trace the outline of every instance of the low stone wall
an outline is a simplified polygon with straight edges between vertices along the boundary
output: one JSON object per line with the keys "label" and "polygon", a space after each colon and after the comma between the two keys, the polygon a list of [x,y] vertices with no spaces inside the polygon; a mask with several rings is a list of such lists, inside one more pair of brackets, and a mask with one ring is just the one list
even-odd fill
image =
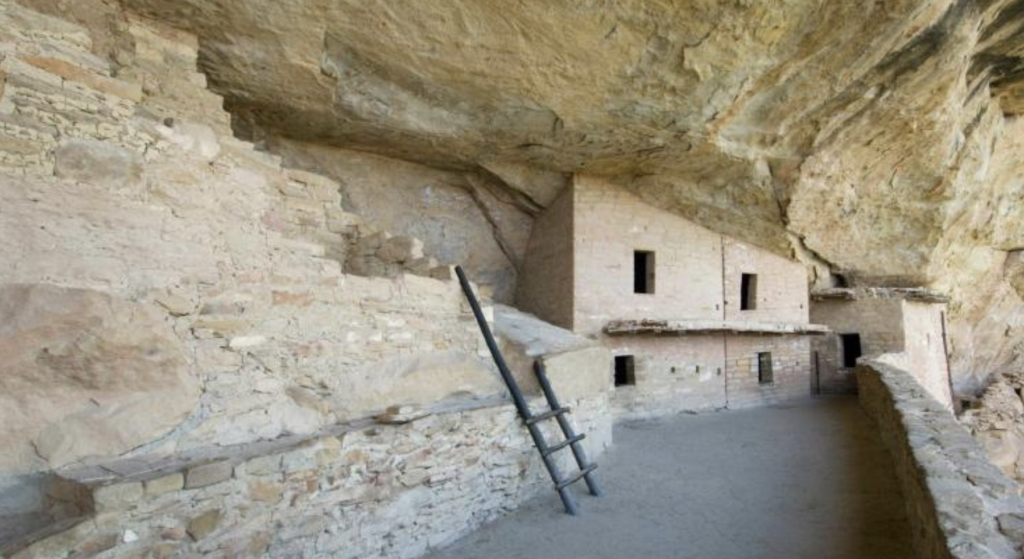
{"label": "low stone wall", "polygon": [[909,373],[878,360],[862,358],[857,369],[859,396],[862,407],[877,424],[882,438],[892,455],[912,528],[916,557],[927,559],[956,559],[1020,558],[1024,549],[1024,501],[1019,494],[1019,486],[986,460],[985,454],[973,438],[957,421],[949,410],[929,395]]}
{"label": "low stone wall", "polygon": [[[372,419],[334,427],[316,435],[211,449],[173,457],[137,457],[95,466],[60,471],[48,487],[50,507],[66,516],[42,534],[0,550],[0,556],[15,559],[98,556],[106,558],[169,557],[251,557],[412,558],[451,542],[551,486],[538,455],[510,403],[477,403],[449,408],[401,425],[376,424]],[[579,431],[596,436],[586,441],[591,456],[599,456],[607,439],[607,398],[573,402]],[[561,456],[567,467],[571,454]]]}

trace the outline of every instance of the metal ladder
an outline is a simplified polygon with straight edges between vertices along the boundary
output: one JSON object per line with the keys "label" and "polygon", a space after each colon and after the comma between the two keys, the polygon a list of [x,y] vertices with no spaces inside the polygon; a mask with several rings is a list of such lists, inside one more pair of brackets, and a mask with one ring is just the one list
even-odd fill
{"label": "metal ladder", "polygon": [[[455,266],[458,279],[500,374],[509,390],[518,412],[528,430],[568,514],[573,515],[577,514],[577,504],[569,490],[570,486],[581,479],[585,480],[591,495],[600,496],[601,492],[593,473],[598,464],[588,462],[585,452],[580,442],[585,438],[585,434],[576,434],[566,415],[571,410],[560,405],[549,381],[543,363],[535,360],[533,368],[550,409],[535,415],[530,409],[517,382],[511,373],[496,343],[469,282],[461,266]],[[563,478],[553,457],[554,453],[567,448],[571,448],[579,470],[569,477]],[[539,423],[555,418],[563,434],[563,441],[549,446],[539,427]]]}

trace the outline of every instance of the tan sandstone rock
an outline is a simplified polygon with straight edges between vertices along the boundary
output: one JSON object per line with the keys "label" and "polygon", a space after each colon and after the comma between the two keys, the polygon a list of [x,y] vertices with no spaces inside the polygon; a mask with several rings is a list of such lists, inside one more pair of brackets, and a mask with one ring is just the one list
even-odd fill
{"label": "tan sandstone rock", "polygon": [[[547,2],[510,5],[479,0],[440,3],[318,0],[236,2],[187,0],[182,7],[157,0],[121,0],[124,5],[197,33],[212,86],[254,137],[288,137],[272,147],[309,170],[329,172],[373,218],[402,221],[387,228],[419,237],[441,262],[455,262],[437,249],[481,261],[481,271],[508,275],[514,267],[517,239],[530,223],[510,213],[505,221],[493,208],[507,206],[527,216],[552,201],[570,172],[608,175],[649,202],[719,231],[787,255],[794,251],[810,265],[815,283],[829,283],[831,270],[865,285],[926,285],[949,292],[952,365],[958,390],[977,389],[982,378],[1019,359],[1024,325],[1006,322],[1024,309],[1024,299],[1009,287],[1021,273],[1002,274],[1007,253],[1024,248],[1019,180],[1024,159],[1020,64],[1024,33],[1013,0],[969,4],[937,0],[874,3],[765,0],[761,2]],[[444,227],[424,225],[419,215],[450,213],[451,203],[438,199],[442,181],[398,185],[384,162],[354,163],[360,157],[336,148],[369,152],[460,172],[443,181],[468,187],[485,211],[469,213]],[[488,205],[468,178],[482,176],[501,186],[512,204]],[[481,217],[489,217],[497,234],[491,235]],[[508,279],[486,278],[500,287]],[[514,264],[500,262],[504,251]]]}
{"label": "tan sandstone rock", "polygon": [[7,450],[0,455],[0,468],[17,473],[64,465],[87,456],[117,455],[163,434],[179,424],[197,406],[199,387],[178,340],[166,322],[166,313],[150,305],[128,301],[95,291],[47,286],[6,285],[0,288],[0,370],[0,446]]}

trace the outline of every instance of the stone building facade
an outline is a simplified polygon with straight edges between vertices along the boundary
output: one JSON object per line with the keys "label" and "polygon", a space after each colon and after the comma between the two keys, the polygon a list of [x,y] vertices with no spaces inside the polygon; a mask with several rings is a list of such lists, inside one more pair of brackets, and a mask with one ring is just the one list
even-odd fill
{"label": "stone building facade", "polygon": [[908,372],[939,402],[947,406],[953,405],[945,327],[946,299],[940,294],[921,289],[883,288],[832,288],[812,292],[811,319],[829,327],[832,332],[813,340],[814,385],[822,393],[852,393],[856,391],[854,368],[860,356],[884,356],[894,365]]}
{"label": "stone building facade", "polygon": [[731,408],[781,402],[808,395],[810,388],[810,335],[824,330],[810,323],[806,271],[801,264],[704,229],[676,215],[649,206],[634,195],[602,179],[577,174],[570,188],[537,220],[519,281],[518,302],[521,308],[582,335],[597,338],[614,354],[606,369],[617,381],[612,400],[619,417],[641,417],[688,410]]}

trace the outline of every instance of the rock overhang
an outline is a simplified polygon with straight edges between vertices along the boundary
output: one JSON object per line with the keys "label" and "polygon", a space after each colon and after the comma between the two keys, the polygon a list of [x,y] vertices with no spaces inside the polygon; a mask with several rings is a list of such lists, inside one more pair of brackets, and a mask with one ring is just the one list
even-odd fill
{"label": "rock overhang", "polygon": [[[806,262],[815,286],[828,286],[829,270],[856,278],[857,286],[928,286],[949,293],[952,337],[977,337],[975,355],[954,356],[954,368],[990,371],[1005,366],[1012,347],[1024,340],[1024,329],[1016,326],[1008,337],[986,317],[1008,316],[1024,302],[1001,294],[1017,273],[1003,264],[1024,241],[1015,212],[1024,203],[1014,187],[1021,172],[1022,1],[1000,0],[982,5],[935,0],[867,6],[809,1],[665,5],[644,0],[607,4],[558,2],[514,7],[470,0],[438,5],[346,1],[257,2],[120,0],[123,7],[197,34],[201,68],[232,113],[236,131],[253,139],[282,136],[408,159],[440,168],[486,175],[515,195],[533,215],[541,211],[569,174],[581,171],[609,176],[647,201],[723,233]],[[67,9],[76,19],[94,19],[101,9],[87,1]],[[97,43],[115,61],[124,51],[101,36]]]}

